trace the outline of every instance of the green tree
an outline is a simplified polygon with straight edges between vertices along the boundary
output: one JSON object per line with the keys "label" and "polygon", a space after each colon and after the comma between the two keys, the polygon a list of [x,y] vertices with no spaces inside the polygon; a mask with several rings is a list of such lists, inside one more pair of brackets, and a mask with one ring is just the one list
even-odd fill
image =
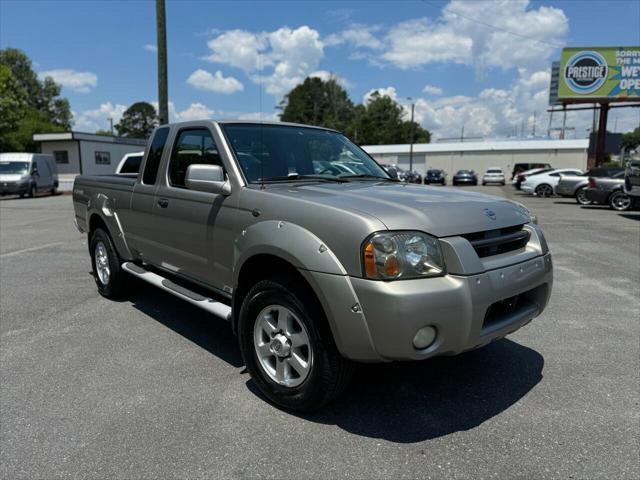
{"label": "green tree", "polygon": [[51,123],[44,113],[34,109],[29,108],[24,116],[18,124],[17,128],[3,135],[0,139],[3,151],[29,152],[33,152],[37,151],[37,145],[33,140],[33,135],[37,133],[45,133],[60,132],[65,130],[65,128]]}
{"label": "green tree", "polygon": [[411,130],[413,124],[413,143],[428,143],[430,139],[430,132],[424,129],[416,122],[411,122],[403,119],[405,113],[403,107],[397,102],[388,96],[374,92],[370,97],[365,105],[359,105],[356,110],[354,129],[354,138],[359,144],[376,145],[409,143],[411,139]]}
{"label": "green tree", "polygon": [[146,102],[136,102],[129,107],[124,113],[119,123],[115,125],[119,135],[127,137],[140,138],[147,138],[158,123],[158,118],[156,110],[152,105]]}
{"label": "green tree", "polygon": [[27,107],[26,94],[23,88],[19,84],[8,67],[4,65],[0,64],[0,151],[6,151],[9,147],[6,143],[5,137],[8,133],[16,130],[20,121],[27,115]]}
{"label": "green tree", "polygon": [[51,77],[47,77],[41,82],[32,67],[32,62],[25,53],[18,49],[12,48],[0,49],[0,64],[9,68],[21,89],[25,92],[27,105],[31,109],[40,112],[45,120],[57,126],[67,129],[71,127],[72,116],[68,100],[60,97],[61,87]]}
{"label": "green tree", "polygon": [[326,81],[316,77],[307,77],[304,82],[293,89],[286,95],[280,105],[282,112],[279,118],[283,121],[299,123],[337,129],[349,134],[354,116],[354,106],[343,87],[333,77]]}
{"label": "green tree", "polygon": [[626,148],[627,151],[634,150],[640,146],[640,127],[636,127],[634,130],[623,134],[622,139],[622,146]]}

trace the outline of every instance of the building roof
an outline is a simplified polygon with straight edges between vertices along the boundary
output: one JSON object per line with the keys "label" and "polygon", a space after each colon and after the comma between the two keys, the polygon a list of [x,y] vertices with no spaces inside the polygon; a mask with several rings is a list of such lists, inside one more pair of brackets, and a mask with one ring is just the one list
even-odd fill
{"label": "building roof", "polygon": [[[534,140],[500,141],[464,142],[413,144],[413,153],[427,153],[450,152],[513,151],[560,150],[587,150],[589,145],[589,139],[573,139],[569,140]],[[363,149],[370,154],[408,154],[410,149],[410,144],[400,144],[396,145],[380,145],[362,146]]]}
{"label": "building roof", "polygon": [[143,146],[147,144],[145,139],[132,138],[106,135],[101,135],[90,133],[68,131],[70,132],[44,133],[37,133],[33,135],[33,140],[38,142],[55,141],[66,141],[70,140],[91,141],[97,141],[105,143],[139,145]]}

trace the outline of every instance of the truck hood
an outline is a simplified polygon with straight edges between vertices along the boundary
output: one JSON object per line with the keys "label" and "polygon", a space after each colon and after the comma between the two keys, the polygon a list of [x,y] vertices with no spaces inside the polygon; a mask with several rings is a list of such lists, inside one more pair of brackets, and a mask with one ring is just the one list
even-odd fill
{"label": "truck hood", "polygon": [[407,184],[362,182],[353,182],[340,184],[304,184],[292,186],[270,186],[269,189],[274,193],[312,202],[319,206],[324,205],[335,208],[364,213],[379,219],[389,230],[419,230],[438,237],[450,236],[495,229],[527,223],[530,221],[530,216],[524,208],[508,200],[474,192],[464,192],[454,189]]}

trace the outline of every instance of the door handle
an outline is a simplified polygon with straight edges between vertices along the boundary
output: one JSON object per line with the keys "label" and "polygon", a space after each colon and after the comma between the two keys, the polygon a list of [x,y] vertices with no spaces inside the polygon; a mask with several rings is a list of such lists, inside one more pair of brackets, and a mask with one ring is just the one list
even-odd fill
{"label": "door handle", "polygon": [[169,200],[165,198],[162,198],[158,200],[157,203],[159,207],[164,208],[168,207],[169,201]]}

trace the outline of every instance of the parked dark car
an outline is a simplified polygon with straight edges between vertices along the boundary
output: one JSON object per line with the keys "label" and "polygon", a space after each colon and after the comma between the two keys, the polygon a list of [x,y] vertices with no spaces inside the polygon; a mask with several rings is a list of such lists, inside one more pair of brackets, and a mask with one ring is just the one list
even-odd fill
{"label": "parked dark car", "polygon": [[624,171],[622,167],[612,167],[610,168],[594,168],[580,175],[563,175],[555,189],[555,194],[565,197],[574,197],[579,205],[586,205],[591,202],[585,197],[588,186],[588,177],[601,178],[611,178]]}
{"label": "parked dark car", "polygon": [[413,183],[422,184],[423,178],[422,180],[422,175],[415,171],[403,170],[401,169],[399,174],[402,181],[409,183]]}
{"label": "parked dark car", "polygon": [[534,169],[542,168],[546,169],[551,170],[551,165],[547,163],[516,163],[513,168],[512,175],[512,180],[516,179],[516,176],[520,173],[528,171]]}
{"label": "parked dark car", "polygon": [[446,179],[447,173],[440,169],[431,169],[426,172],[424,179],[424,184],[437,184],[446,185]]}
{"label": "parked dark car", "polygon": [[412,171],[408,171],[401,168],[397,165],[387,164],[380,165],[393,177],[401,181],[408,183],[422,183],[422,176],[418,172]]}
{"label": "parked dark car", "polygon": [[586,199],[591,202],[596,204],[607,205],[611,208],[618,211],[625,211],[630,209],[633,205],[633,200],[624,190],[624,171],[616,174],[612,177],[589,177],[588,182],[588,187],[585,192]]}
{"label": "parked dark car", "polygon": [[452,183],[455,187],[455,185],[478,185],[478,178],[476,173],[472,170],[459,170],[453,177]]}

